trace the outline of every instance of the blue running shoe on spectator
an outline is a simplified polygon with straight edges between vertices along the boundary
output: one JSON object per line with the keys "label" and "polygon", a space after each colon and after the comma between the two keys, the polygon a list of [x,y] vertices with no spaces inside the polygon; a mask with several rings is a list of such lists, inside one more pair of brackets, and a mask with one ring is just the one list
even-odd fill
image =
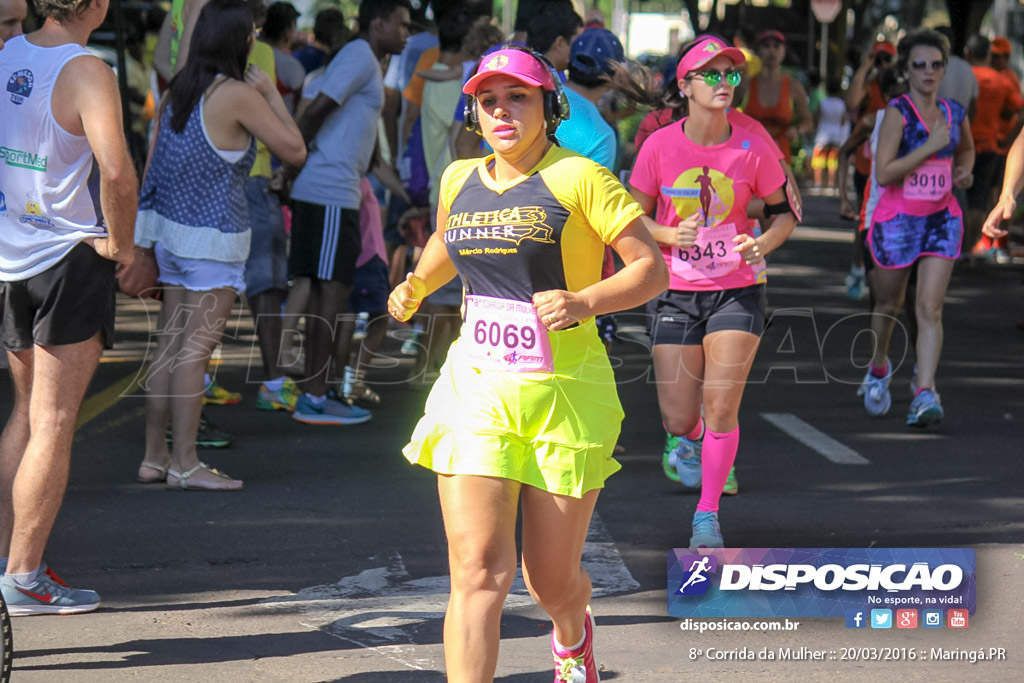
{"label": "blue running shoe on spectator", "polygon": [[420,339],[424,336],[425,332],[424,328],[421,324],[417,323],[413,325],[410,336],[405,340],[401,346],[400,351],[404,356],[416,356],[421,348]]}
{"label": "blue running shoe on spectator", "polygon": [[372,414],[368,411],[357,406],[352,406],[333,398],[327,397],[319,404],[311,399],[309,394],[304,393],[297,399],[292,416],[294,420],[308,424],[323,425],[353,425],[367,422],[372,418]]}
{"label": "blue running shoe on spectator", "polygon": [[697,511],[694,516],[692,526],[692,534],[689,547],[694,548],[706,547],[711,548],[724,548],[724,541],[720,529],[717,512],[703,511]]}
{"label": "blue running shoe on spectator", "polygon": [[930,389],[924,389],[915,397],[910,406],[909,413],[905,425],[921,428],[926,428],[931,425],[940,423],[945,415],[937,394]]}
{"label": "blue running shoe on spectator", "polygon": [[0,592],[11,616],[27,616],[43,614],[74,614],[91,612],[98,608],[101,600],[95,591],[70,588],[57,582],[48,573],[40,572],[32,586],[19,586],[9,573],[0,578]]}

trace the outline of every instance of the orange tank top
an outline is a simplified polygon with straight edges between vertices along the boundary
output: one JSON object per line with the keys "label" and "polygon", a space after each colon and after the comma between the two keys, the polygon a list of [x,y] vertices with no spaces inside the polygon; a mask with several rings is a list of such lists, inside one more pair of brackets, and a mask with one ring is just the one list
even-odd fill
{"label": "orange tank top", "polygon": [[744,112],[760,122],[769,133],[784,154],[786,163],[790,163],[791,156],[790,141],[787,132],[793,118],[793,108],[790,90],[789,76],[784,75],[778,100],[772,107],[762,105],[759,98],[759,76],[752,79]]}

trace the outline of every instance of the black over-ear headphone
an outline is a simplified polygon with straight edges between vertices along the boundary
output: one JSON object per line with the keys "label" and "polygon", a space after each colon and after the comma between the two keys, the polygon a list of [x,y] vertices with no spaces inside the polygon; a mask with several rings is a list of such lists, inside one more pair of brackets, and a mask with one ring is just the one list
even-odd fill
{"label": "black over-ear headphone", "polygon": [[[513,49],[528,53],[542,64],[550,73],[554,86],[553,90],[544,89],[543,98],[547,137],[553,137],[561,121],[570,119],[570,106],[562,85],[561,78],[553,66],[543,55],[528,47],[514,43],[504,43],[499,49]],[[476,99],[474,95],[466,94],[465,101],[463,122],[466,129],[482,135],[476,109]],[[483,61],[489,55],[485,55],[478,64],[473,73],[475,75]]]}

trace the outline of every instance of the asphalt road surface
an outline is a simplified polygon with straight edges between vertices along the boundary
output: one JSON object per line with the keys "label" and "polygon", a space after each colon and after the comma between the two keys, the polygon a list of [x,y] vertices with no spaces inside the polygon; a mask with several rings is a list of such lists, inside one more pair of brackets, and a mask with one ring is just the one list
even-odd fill
{"label": "asphalt road surface", "polygon": [[[837,619],[800,619],[796,631],[685,633],[666,610],[666,554],[672,547],[685,546],[697,497],[665,479],[659,461],[663,441],[641,312],[624,315],[613,352],[626,417],[621,438],[623,467],[601,495],[583,560],[594,576],[597,650],[603,681],[713,680],[742,675],[748,680],[862,680],[870,676],[897,676],[901,680],[1016,680],[1024,657],[1018,626],[1024,618],[1024,391],[1022,258],[1014,265],[957,268],[947,301],[945,351],[937,382],[947,416],[940,428],[922,432],[904,427],[912,363],[903,334],[896,335],[892,413],[870,419],[855,394],[872,339],[864,333],[866,305],[844,295],[851,231],[834,219],[835,200],[808,198],[807,224],[771,260],[768,301],[773,312],[744,400],[737,470],[741,494],[722,500],[721,523],[729,547],[971,547],[978,552],[978,609],[966,631],[853,631]],[[244,394],[242,405],[208,407],[209,418],[236,437],[230,449],[201,451],[202,459],[246,481],[244,491],[227,493],[172,492],[134,482],[142,454],[144,402],[134,383],[145,359],[156,309],[126,298],[119,303],[119,345],[100,365],[80,420],[69,490],[45,559],[72,584],[99,590],[104,605],[93,615],[15,619],[15,681],[345,681],[379,683],[443,680],[441,621],[447,595],[445,542],[432,474],[407,464],[399,451],[420,414],[429,386],[397,348],[407,332],[396,325],[370,381],[385,401],[368,424],[352,427],[315,427],[254,409],[260,369],[249,317],[241,310],[219,355],[218,381]],[[498,680],[517,683],[550,680],[549,625],[519,583],[506,608]],[[922,653],[915,661],[868,661],[841,657],[851,648],[906,647]],[[1003,647],[1007,660],[937,661],[937,652]],[[743,652],[787,651],[790,660],[743,659]],[[6,373],[0,381],[0,405],[9,411],[11,390]],[[825,660],[793,659],[804,647],[825,652]],[[734,659],[710,659],[708,650],[733,653]]]}

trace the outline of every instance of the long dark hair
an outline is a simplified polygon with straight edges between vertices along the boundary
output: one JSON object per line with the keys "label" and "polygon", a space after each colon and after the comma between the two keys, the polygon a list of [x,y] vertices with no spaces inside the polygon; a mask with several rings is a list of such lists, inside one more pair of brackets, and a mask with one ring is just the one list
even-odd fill
{"label": "long dark hair", "polygon": [[169,103],[172,109],[171,126],[176,133],[182,133],[195,105],[219,73],[238,80],[244,80],[247,61],[253,29],[253,17],[250,9],[244,0],[211,0],[202,10],[196,23],[189,47],[187,62],[181,71],[171,80],[168,91]]}
{"label": "long dark hair", "polygon": [[[640,64],[616,64],[611,79],[613,86],[634,102],[655,110],[668,109],[672,111],[673,120],[679,120],[688,114],[688,102],[679,89],[674,67],[670,78],[666,79],[660,86],[650,70]],[[730,42],[715,33],[703,33],[682,46],[678,54],[677,62],[704,39],[710,37],[716,39],[727,46]]]}
{"label": "long dark hair", "polygon": [[687,115],[687,102],[681,94],[675,80],[661,84],[646,66],[635,63],[615,63],[613,67],[611,82],[612,86],[634,103],[655,110],[672,109],[675,121]]}

